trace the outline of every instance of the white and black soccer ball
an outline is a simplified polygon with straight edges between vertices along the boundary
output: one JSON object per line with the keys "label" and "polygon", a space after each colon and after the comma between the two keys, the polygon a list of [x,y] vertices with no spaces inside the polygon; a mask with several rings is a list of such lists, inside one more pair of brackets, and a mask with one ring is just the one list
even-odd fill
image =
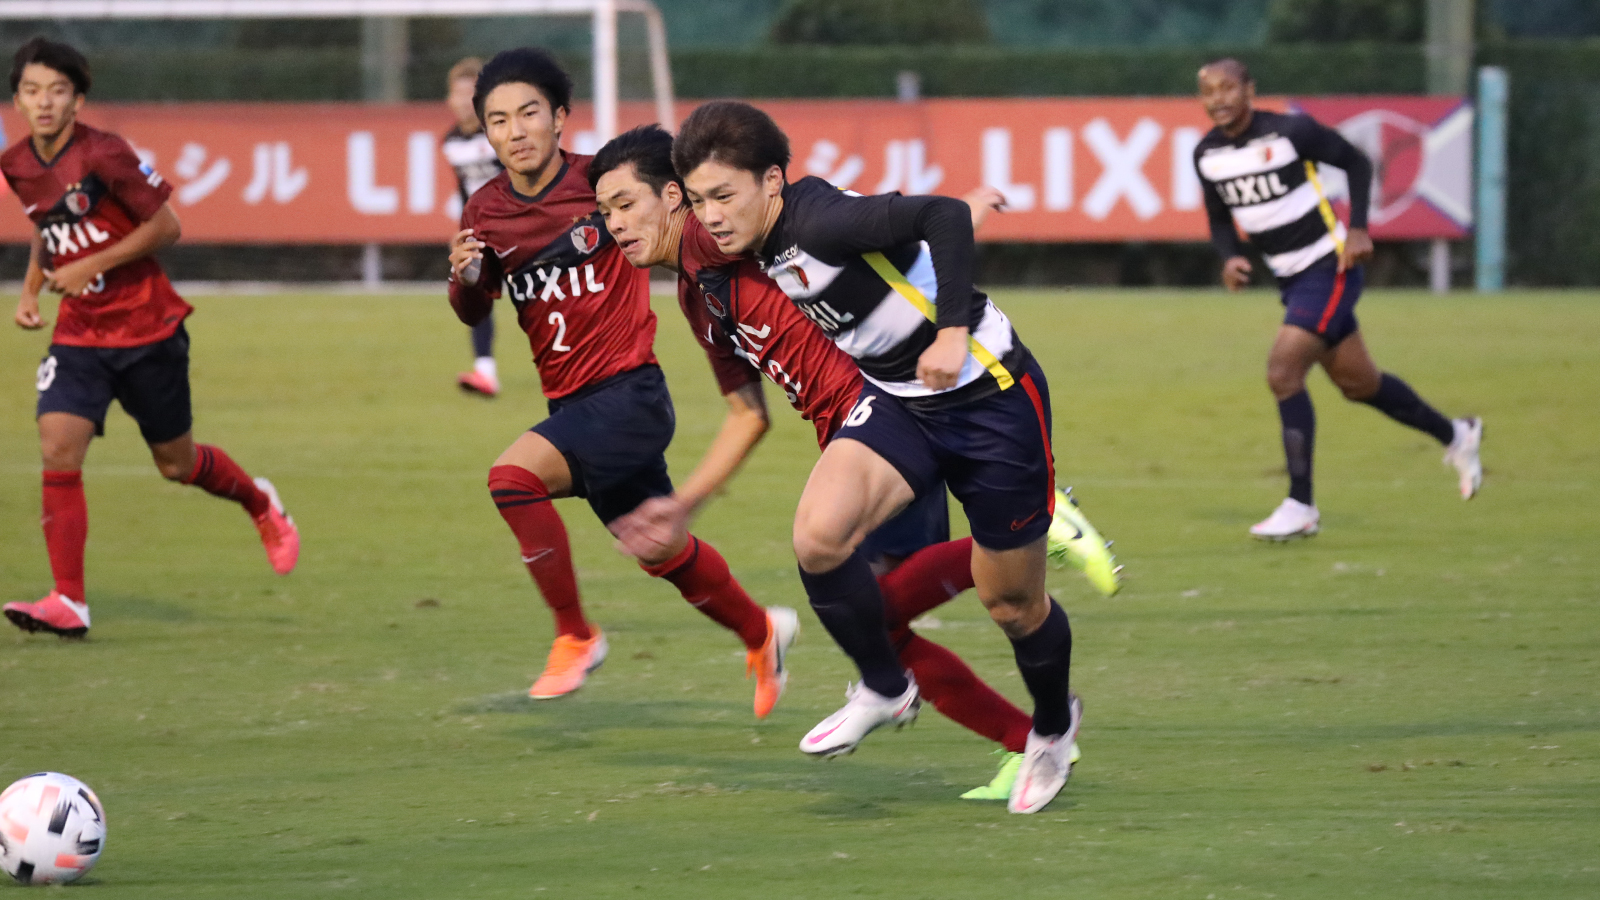
{"label": "white and black soccer ball", "polygon": [[103,808],[92,790],[79,780],[60,773],[43,772],[20,779],[0,793],[0,868],[22,884],[72,883],[94,867],[104,847],[106,828]]}

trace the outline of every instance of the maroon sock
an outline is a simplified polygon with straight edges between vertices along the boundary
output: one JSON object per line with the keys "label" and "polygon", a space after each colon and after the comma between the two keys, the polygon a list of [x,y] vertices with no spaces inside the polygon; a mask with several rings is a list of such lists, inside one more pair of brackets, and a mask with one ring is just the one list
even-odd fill
{"label": "maroon sock", "polygon": [[766,611],[752,600],[731,573],[725,560],[713,546],[690,535],[687,546],[678,555],[667,561],[656,565],[641,564],[641,568],[649,575],[665,579],[674,585],[689,604],[714,621],[737,634],[749,649],[760,649],[766,641],[768,630]]}
{"label": "maroon sock", "polygon": [[522,559],[554,617],[557,633],[585,640],[592,638],[593,632],[582,611],[567,533],[562,520],[551,504],[548,489],[534,473],[517,466],[496,466],[490,469],[488,485],[496,506],[518,540]]}
{"label": "maroon sock", "polygon": [[972,542],[971,537],[928,546],[910,556],[898,567],[878,580],[884,599],[886,620],[891,630],[905,627],[914,619],[974,586],[971,568]]}
{"label": "maroon sock", "polygon": [[80,471],[46,471],[42,474],[42,509],[41,522],[55,584],[55,590],[78,602],[85,602],[84,587],[84,551],[87,533],[87,509]]}
{"label": "maroon sock", "polygon": [[955,653],[908,630],[902,630],[894,634],[900,662],[913,673],[922,697],[932,703],[946,717],[976,733],[999,743],[1011,752],[1023,752],[1032,723],[1031,717],[983,682]]}
{"label": "maroon sock", "polygon": [[270,499],[267,494],[255,486],[250,476],[220,448],[209,445],[196,445],[196,465],[186,478],[181,479],[182,483],[196,486],[213,495],[234,501],[242,505],[253,518],[263,515],[270,506]]}

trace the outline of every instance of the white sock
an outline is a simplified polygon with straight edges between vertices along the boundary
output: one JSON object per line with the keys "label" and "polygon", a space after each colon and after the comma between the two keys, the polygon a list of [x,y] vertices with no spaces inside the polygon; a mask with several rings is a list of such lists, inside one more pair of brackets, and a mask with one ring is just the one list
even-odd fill
{"label": "white sock", "polygon": [[474,362],[474,370],[479,374],[492,381],[497,381],[497,368],[495,358],[486,356],[484,357],[477,357]]}

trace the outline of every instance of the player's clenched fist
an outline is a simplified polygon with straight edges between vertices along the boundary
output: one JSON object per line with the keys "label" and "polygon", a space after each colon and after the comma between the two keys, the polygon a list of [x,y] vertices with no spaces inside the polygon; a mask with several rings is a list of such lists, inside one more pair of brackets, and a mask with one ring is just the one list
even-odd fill
{"label": "player's clenched fist", "polygon": [[919,357],[916,376],[927,387],[934,390],[944,390],[955,386],[968,354],[968,329],[964,327],[949,327],[940,329],[935,340]]}
{"label": "player's clenched fist", "polygon": [[473,229],[463,229],[455,235],[451,242],[449,258],[452,276],[460,284],[476,285],[482,274],[482,249],[487,245],[475,238]]}
{"label": "player's clenched fist", "polygon": [[97,262],[92,256],[62,265],[53,271],[45,270],[45,287],[67,296],[78,296],[86,294],[102,275]]}
{"label": "player's clenched fist", "polygon": [[38,297],[24,294],[19,300],[14,316],[14,320],[19,327],[29,330],[35,330],[41,328],[45,323],[39,311]]}
{"label": "player's clenched fist", "polygon": [[610,529],[617,540],[618,548],[629,555],[642,559],[656,558],[672,547],[680,545],[686,538],[690,509],[675,497],[664,496],[647,499],[631,512],[610,523]]}
{"label": "player's clenched fist", "polygon": [[1234,256],[1225,261],[1222,272],[1222,280],[1226,288],[1231,291],[1236,291],[1248,285],[1253,268],[1248,258],[1241,256]]}

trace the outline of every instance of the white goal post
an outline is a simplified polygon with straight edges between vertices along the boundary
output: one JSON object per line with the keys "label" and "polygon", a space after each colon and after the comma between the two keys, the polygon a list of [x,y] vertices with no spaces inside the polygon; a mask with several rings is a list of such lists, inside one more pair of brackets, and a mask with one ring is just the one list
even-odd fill
{"label": "white goal post", "polygon": [[600,141],[608,140],[617,133],[618,84],[617,25],[619,13],[642,14],[647,27],[650,64],[657,118],[666,129],[675,131],[674,102],[664,22],[653,0],[3,0],[0,4],[0,19],[157,19],[482,17],[532,15],[592,17],[592,74],[595,132]]}

